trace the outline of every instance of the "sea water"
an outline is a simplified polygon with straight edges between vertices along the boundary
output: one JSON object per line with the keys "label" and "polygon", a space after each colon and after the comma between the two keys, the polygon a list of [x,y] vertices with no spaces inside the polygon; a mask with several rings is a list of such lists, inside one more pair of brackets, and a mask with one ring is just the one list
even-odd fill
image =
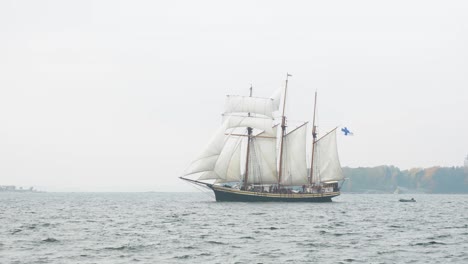
{"label": "sea water", "polygon": [[[210,193],[0,193],[0,263],[235,263],[468,263],[468,195],[405,195],[343,194],[330,203],[242,203],[216,202]],[[416,198],[416,203],[401,203],[399,198]]]}

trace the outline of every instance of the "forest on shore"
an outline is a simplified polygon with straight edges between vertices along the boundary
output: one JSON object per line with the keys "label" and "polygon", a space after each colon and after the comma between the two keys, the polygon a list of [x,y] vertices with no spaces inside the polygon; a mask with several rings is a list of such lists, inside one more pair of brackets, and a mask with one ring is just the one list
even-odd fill
{"label": "forest on shore", "polygon": [[342,192],[375,193],[427,193],[450,194],[463,193],[468,194],[468,173],[466,168],[462,167],[444,167],[416,168],[408,170],[401,170],[394,166],[385,166],[352,168],[346,167],[343,168],[343,174],[346,179],[342,187]]}

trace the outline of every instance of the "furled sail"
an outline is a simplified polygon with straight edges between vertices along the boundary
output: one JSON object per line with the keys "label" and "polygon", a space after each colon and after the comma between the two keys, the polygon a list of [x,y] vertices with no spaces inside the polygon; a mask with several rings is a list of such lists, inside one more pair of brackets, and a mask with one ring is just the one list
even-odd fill
{"label": "furled sail", "polygon": [[[274,184],[278,183],[277,167],[276,156],[276,138],[253,137],[251,143],[251,148],[250,155],[251,159],[249,172],[249,176],[247,182],[255,184]],[[276,127],[274,130],[276,131]],[[262,136],[265,134],[261,134]]]}
{"label": "furled sail", "polygon": [[317,141],[315,147],[317,151],[313,162],[317,164],[318,171],[315,171],[314,175],[314,179],[320,179],[321,182],[340,181],[344,179],[340,163],[337,149],[336,134],[336,129],[335,129]]}
{"label": "furled sail", "polygon": [[281,183],[284,185],[301,186],[308,183],[307,172],[306,149],[306,135],[307,127],[305,124],[300,127],[294,130],[285,136],[284,140],[283,161],[283,167]]}
{"label": "furled sail", "polygon": [[273,111],[278,110],[275,107],[274,100],[270,98],[249,97],[243,96],[228,95],[226,99],[225,108],[225,114],[238,113],[249,113],[263,115],[269,117],[273,117]]}

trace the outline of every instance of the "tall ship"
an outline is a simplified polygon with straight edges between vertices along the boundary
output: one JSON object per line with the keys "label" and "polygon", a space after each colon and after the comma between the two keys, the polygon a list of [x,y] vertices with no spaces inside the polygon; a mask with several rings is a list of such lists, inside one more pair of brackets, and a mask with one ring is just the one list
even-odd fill
{"label": "tall ship", "polygon": [[[264,202],[331,202],[333,197],[340,195],[340,185],[344,180],[337,149],[336,135],[337,127],[319,136],[318,129],[315,123],[317,103],[317,91],[315,96],[312,126],[307,122],[301,122],[296,126],[288,126],[288,120],[285,114],[289,74],[287,74],[284,88],[280,89],[270,97],[252,97],[252,87],[250,87],[250,96],[227,95],[225,104],[222,123],[204,149],[191,163],[180,178],[189,182],[211,189],[214,193],[217,201]],[[309,144],[306,143],[309,136]]]}

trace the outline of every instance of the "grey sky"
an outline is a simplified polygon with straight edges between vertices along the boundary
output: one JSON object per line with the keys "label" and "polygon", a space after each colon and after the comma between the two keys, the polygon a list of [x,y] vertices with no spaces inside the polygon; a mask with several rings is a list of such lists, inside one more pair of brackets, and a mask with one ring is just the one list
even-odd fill
{"label": "grey sky", "polygon": [[283,84],[286,72],[292,73],[287,111],[293,120],[311,119],[314,90],[319,92],[319,123],[323,129],[337,125],[348,126],[356,136],[338,139],[342,165],[355,167],[387,164],[402,167],[461,166],[468,150],[468,5],[466,1],[147,1],[30,1],[2,0],[0,4],[0,184],[47,186],[51,190],[192,190],[177,178],[207,141],[219,124],[225,94],[247,94],[251,82],[256,96],[267,96]]}

